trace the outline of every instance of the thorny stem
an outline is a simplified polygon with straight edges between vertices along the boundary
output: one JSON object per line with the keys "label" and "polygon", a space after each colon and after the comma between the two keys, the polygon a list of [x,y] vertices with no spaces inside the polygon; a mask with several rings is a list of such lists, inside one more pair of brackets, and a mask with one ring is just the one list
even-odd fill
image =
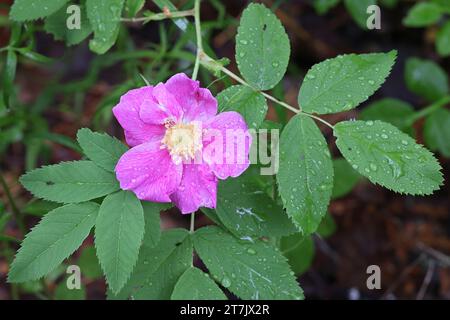
{"label": "thorny stem", "polygon": [[174,19],[183,17],[192,16],[194,15],[194,10],[178,11],[171,12],[168,9],[161,13],[158,13],[148,16],[136,18],[121,18],[120,20],[123,22],[141,22],[146,23],[152,21],[159,21],[167,19]]}
{"label": "thorny stem", "polygon": [[195,30],[196,32],[197,50],[195,63],[192,78],[194,80],[198,79],[197,78],[198,73],[200,64],[201,56],[203,53],[203,48],[201,34],[200,10],[200,1],[202,0],[195,0],[194,9]]}

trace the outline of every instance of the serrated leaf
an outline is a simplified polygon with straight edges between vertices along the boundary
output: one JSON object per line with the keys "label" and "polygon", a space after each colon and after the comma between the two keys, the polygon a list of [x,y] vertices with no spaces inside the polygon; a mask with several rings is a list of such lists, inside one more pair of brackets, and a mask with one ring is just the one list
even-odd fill
{"label": "serrated leaf", "polygon": [[92,29],[88,19],[87,14],[84,3],[79,6],[80,10],[80,29],[69,29],[67,26],[67,21],[70,15],[67,12],[67,8],[73,4],[69,4],[65,5],[60,9],[56,12],[46,18],[44,26],[45,31],[52,34],[56,40],[61,40],[65,42],[69,46],[77,44],[81,42],[85,39],[92,33]]}
{"label": "serrated leaf", "polygon": [[[218,217],[225,227],[232,233],[239,238],[247,239],[258,238],[264,236],[281,236],[293,233],[297,230],[284,211],[282,207],[260,189],[257,185],[253,183],[245,175],[240,177],[223,181],[219,184],[217,204],[215,211]],[[204,211],[211,211],[211,209],[201,209]]]}
{"label": "serrated leaf", "polygon": [[436,47],[437,51],[441,56],[446,57],[450,55],[450,21],[447,21],[441,28],[438,32],[437,34],[436,43]]}
{"label": "serrated leaf", "polygon": [[27,173],[20,178],[21,184],[36,197],[51,201],[63,203],[69,203],[82,202],[104,196],[119,189],[119,185],[114,175],[97,166],[91,161],[75,161],[71,162],[63,162],[57,165],[45,166]]}
{"label": "serrated leaf", "polygon": [[157,246],[152,248],[143,244],[139,255],[139,259],[134,271],[130,279],[126,285],[117,296],[111,296],[111,298],[122,299],[126,298],[141,299],[149,299],[166,300],[170,298],[176,283],[180,277],[192,264],[193,254],[192,243],[190,239],[189,234],[186,229],[170,229],[162,233],[161,239]]}
{"label": "serrated leaf", "polygon": [[197,230],[193,236],[194,248],[214,278],[219,281],[221,285],[242,299],[263,300],[303,299],[303,294],[294,277],[285,258],[276,248],[260,240],[254,242],[238,240],[218,227],[208,226]]}
{"label": "serrated leaf", "polygon": [[441,167],[431,152],[419,145],[409,136],[390,124],[379,121],[346,121],[338,123],[335,127],[334,133],[337,138],[336,144],[341,152],[353,168],[373,182],[392,190],[401,193],[416,195],[430,194],[439,188],[443,181]]}
{"label": "serrated leaf", "polygon": [[280,249],[283,254],[288,260],[290,266],[297,276],[302,274],[306,272],[310,267],[313,261],[315,253],[314,243],[311,236],[304,236],[300,233],[297,233],[280,239]]}
{"label": "serrated leaf", "polygon": [[403,25],[410,27],[424,27],[435,23],[441,18],[442,12],[440,6],[434,3],[430,2],[419,2],[414,5],[408,12],[407,16],[403,20]]}
{"label": "serrated leaf", "polygon": [[120,20],[124,4],[124,0],[86,0],[86,11],[94,33],[94,39],[91,40],[89,44],[90,49],[98,54],[102,54],[109,50],[114,44],[118,35],[120,26]]}
{"label": "serrated leaf", "polygon": [[156,203],[145,201],[141,201],[142,206],[144,211],[145,227],[145,231],[143,243],[148,247],[153,247],[157,245],[161,237],[160,214],[161,211],[170,208],[172,205],[169,203]]}
{"label": "serrated leaf", "polygon": [[449,91],[448,77],[445,71],[436,63],[430,60],[424,60],[417,58],[409,58],[406,63],[405,72],[405,79],[408,89],[418,95],[430,101],[434,101],[446,95]]}
{"label": "serrated leaf", "polygon": [[277,178],[281,198],[288,214],[301,232],[308,234],[315,232],[322,218],[326,214],[333,186],[333,167],[326,141],[319,129],[312,119],[302,114],[298,114],[290,120],[282,132],[280,142],[280,163]]}
{"label": "serrated leaf", "polygon": [[345,159],[340,158],[333,160],[334,174],[334,184],[332,196],[333,199],[339,198],[349,194],[359,181],[361,177],[348,163]]}
{"label": "serrated leaf", "polygon": [[374,0],[345,0],[344,2],[348,12],[349,12],[353,19],[358,25],[361,29],[367,30],[367,20],[369,16],[367,12],[367,8],[372,5],[376,5],[378,1]]}
{"label": "serrated leaf", "polygon": [[414,109],[410,104],[400,100],[391,98],[386,98],[374,102],[366,107],[361,111],[359,119],[362,120],[378,120],[390,123],[402,130],[404,132],[414,137],[414,130],[412,126],[406,124],[405,120],[413,114],[414,114]]}
{"label": "serrated leaf", "polygon": [[433,151],[438,151],[447,157],[450,157],[450,111],[446,109],[438,109],[426,118],[424,129],[424,136],[426,145]]}
{"label": "serrated leaf", "polygon": [[396,58],[396,51],[392,51],[388,53],[378,53],[357,55],[355,54],[341,55],[335,58],[326,60],[313,66],[307,73],[301,86],[298,98],[298,102],[304,112],[323,114],[334,113],[348,110],[354,108],[364,101],[378,89],[388,76]]}
{"label": "serrated leaf", "polygon": [[109,286],[113,292],[117,293],[125,284],[132,272],[138,258],[139,250],[144,234],[144,214],[142,206],[140,202],[132,192],[128,191],[120,191],[106,197],[101,205],[95,228],[95,244],[99,261],[107,280]]}
{"label": "serrated leaf", "polygon": [[327,13],[330,9],[336,6],[339,2],[339,0],[313,0],[313,3],[312,3],[316,11],[319,15],[323,15]]}
{"label": "serrated leaf", "polygon": [[57,267],[63,260],[69,256],[81,245],[83,241],[88,235],[95,222],[99,209],[99,205],[91,202],[65,205],[49,212],[27,235],[21,246],[11,267],[8,277],[8,282],[21,282],[38,279],[49,273]]}
{"label": "serrated leaf", "polygon": [[178,280],[176,284],[173,292],[171,296],[171,300],[226,300],[227,298],[214,281],[207,274],[195,267],[191,267],[186,270]]}
{"label": "serrated leaf", "polygon": [[77,134],[77,140],[87,157],[94,161],[99,166],[108,171],[113,172],[117,163],[120,158],[128,149],[125,145],[118,140],[106,134],[102,134],[94,132],[87,128],[81,128]]}
{"label": "serrated leaf", "polygon": [[235,85],[224,90],[217,95],[217,99],[220,112],[229,111],[237,111],[242,115],[249,126],[253,128],[258,128],[265,118],[268,108],[265,98],[258,92],[253,90],[247,86],[239,85]]}
{"label": "serrated leaf", "polygon": [[50,211],[56,209],[56,208],[61,206],[61,204],[44,200],[34,199],[33,199],[21,210],[23,213],[36,216],[42,216],[49,212]]}
{"label": "serrated leaf", "polygon": [[241,18],[236,39],[236,60],[239,70],[247,82],[257,89],[262,90],[267,90],[272,88],[281,80],[285,73],[289,61],[290,51],[290,46],[289,39],[281,23],[271,10],[267,9],[264,5],[252,3],[243,11]]}
{"label": "serrated leaf", "polygon": [[19,21],[35,20],[36,19],[48,16],[55,12],[67,3],[70,0],[54,0],[50,1],[46,0],[15,0],[11,8],[10,13],[10,17],[12,20]]}

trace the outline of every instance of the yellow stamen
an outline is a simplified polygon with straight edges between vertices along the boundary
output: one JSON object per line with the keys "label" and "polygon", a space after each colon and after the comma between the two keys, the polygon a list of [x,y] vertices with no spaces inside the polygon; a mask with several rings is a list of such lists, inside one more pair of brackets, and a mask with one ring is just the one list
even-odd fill
{"label": "yellow stamen", "polygon": [[178,164],[185,160],[194,159],[196,152],[202,150],[201,127],[198,123],[192,122],[187,124],[181,123],[176,124],[170,123],[166,124],[167,129],[164,137],[162,140],[162,144],[161,148],[167,148],[172,157],[173,161]]}

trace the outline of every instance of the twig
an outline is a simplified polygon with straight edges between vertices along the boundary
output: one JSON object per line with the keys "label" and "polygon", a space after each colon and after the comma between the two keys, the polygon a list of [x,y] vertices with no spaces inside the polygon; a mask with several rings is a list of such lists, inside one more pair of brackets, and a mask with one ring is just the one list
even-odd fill
{"label": "twig", "polygon": [[159,21],[167,19],[174,19],[183,17],[192,16],[194,15],[194,10],[178,11],[171,12],[171,11],[165,8],[162,13],[157,13],[149,16],[136,18],[121,18],[120,20],[123,22],[141,22],[146,23],[152,21]]}
{"label": "twig", "polygon": [[432,279],[433,274],[435,269],[435,261],[433,260],[429,260],[428,265],[427,272],[425,276],[421,287],[416,297],[416,300],[421,300],[423,299],[426,292]]}

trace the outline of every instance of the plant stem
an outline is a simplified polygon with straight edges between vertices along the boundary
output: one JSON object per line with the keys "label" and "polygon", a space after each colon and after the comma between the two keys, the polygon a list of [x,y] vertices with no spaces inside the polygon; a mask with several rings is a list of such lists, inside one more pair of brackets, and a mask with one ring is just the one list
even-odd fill
{"label": "plant stem", "polygon": [[193,72],[192,77],[193,81],[197,79],[200,63],[201,57],[203,53],[203,49],[201,33],[200,11],[200,1],[202,0],[195,0],[194,9],[194,15],[195,25],[196,35],[197,49],[197,53]]}
{"label": "plant stem", "polygon": [[159,21],[167,19],[174,19],[183,17],[192,16],[194,15],[194,10],[190,9],[192,10],[181,11],[177,11],[171,12],[168,10],[161,13],[157,13],[146,17],[132,18],[121,18],[122,23],[123,22],[141,22],[146,23],[152,21]]}
{"label": "plant stem", "polygon": [[412,125],[418,120],[430,114],[449,103],[450,103],[450,96],[445,96],[440,99],[426,107],[417,112],[413,114],[405,120],[405,126],[409,126]]}
{"label": "plant stem", "polygon": [[21,214],[17,206],[16,205],[9,188],[4,179],[2,174],[0,172],[0,183],[2,186],[5,192],[11,206],[12,212],[18,226],[23,235],[25,235],[26,231],[21,218]]}
{"label": "plant stem", "polygon": [[195,230],[195,212],[193,212],[192,214],[191,212],[190,228],[190,233],[193,234]]}

